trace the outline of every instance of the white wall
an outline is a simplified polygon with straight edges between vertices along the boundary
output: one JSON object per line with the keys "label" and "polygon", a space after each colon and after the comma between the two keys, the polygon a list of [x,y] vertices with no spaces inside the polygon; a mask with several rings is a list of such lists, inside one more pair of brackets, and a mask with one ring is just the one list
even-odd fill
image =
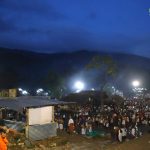
{"label": "white wall", "polygon": [[44,124],[50,123],[52,120],[53,113],[53,109],[52,107],[54,106],[45,106],[47,107],[35,108],[29,108],[29,112],[28,110],[29,114],[28,115],[29,125]]}

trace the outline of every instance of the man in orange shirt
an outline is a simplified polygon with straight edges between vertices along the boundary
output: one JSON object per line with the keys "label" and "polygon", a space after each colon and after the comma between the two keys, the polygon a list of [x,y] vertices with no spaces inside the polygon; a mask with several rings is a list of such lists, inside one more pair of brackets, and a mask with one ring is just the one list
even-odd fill
{"label": "man in orange shirt", "polygon": [[6,137],[6,131],[4,129],[0,129],[0,150],[7,150],[8,141]]}

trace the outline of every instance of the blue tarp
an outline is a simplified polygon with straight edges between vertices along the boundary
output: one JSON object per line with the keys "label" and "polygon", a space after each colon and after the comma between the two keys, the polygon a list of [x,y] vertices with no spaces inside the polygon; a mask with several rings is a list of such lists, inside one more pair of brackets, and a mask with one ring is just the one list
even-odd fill
{"label": "blue tarp", "polygon": [[87,133],[87,136],[94,137],[98,137],[96,136],[103,137],[106,135],[106,132],[101,130],[96,130],[94,131],[90,132],[92,133]]}

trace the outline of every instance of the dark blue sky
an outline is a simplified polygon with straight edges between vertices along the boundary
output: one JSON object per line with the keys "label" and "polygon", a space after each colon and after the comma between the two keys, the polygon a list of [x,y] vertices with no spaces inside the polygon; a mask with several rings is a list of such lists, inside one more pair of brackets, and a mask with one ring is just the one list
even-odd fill
{"label": "dark blue sky", "polygon": [[116,52],[116,51],[135,54],[148,57],[150,58],[150,10],[149,12],[150,4],[150,0],[0,0],[0,47],[4,47],[33,50],[39,52],[51,52],[68,51],[84,49],[90,50],[94,50]]}

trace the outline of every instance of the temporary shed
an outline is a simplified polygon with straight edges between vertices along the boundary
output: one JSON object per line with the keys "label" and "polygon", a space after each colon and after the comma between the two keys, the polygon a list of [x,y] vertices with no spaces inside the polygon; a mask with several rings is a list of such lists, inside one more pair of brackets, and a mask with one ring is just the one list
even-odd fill
{"label": "temporary shed", "polygon": [[57,127],[56,123],[54,121],[54,106],[57,105],[65,105],[70,103],[62,101],[61,101],[54,99],[50,99],[47,97],[17,97],[15,98],[6,98],[0,99],[0,107],[2,107],[14,110],[20,112],[24,109],[26,110],[26,128],[25,126],[26,131],[25,133],[27,138],[31,139],[32,140],[39,140],[57,135],[56,129]]}

